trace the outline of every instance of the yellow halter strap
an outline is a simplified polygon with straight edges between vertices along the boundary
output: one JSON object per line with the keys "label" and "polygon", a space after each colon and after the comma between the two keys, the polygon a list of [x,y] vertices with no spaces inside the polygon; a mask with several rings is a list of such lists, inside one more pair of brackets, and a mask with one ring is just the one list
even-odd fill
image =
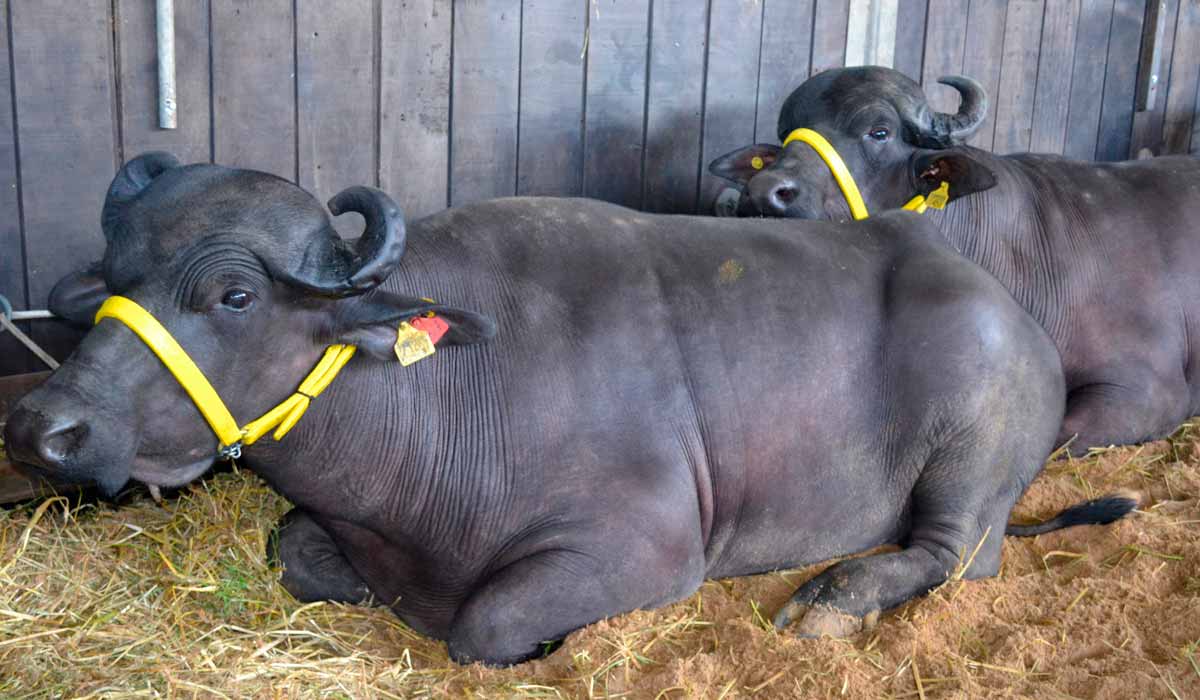
{"label": "yellow halter strap", "polygon": [[219,456],[223,458],[239,458],[242,446],[252,444],[274,428],[273,438],[278,441],[291,430],[303,415],[313,399],[326,388],[355,353],[356,347],[352,345],[330,345],[321,359],[292,395],[260,417],[241,428],[197,365],[164,327],[147,311],[133,300],[120,296],[111,296],[105,300],[95,317],[96,324],[105,318],[113,318],[125,324],[155,353],[188,394],[219,440]]}
{"label": "yellow halter strap", "polygon": [[[842,192],[854,219],[859,220],[869,218],[868,210],[851,173],[834,147],[818,132],[805,128],[794,129],[784,140],[781,147],[785,148],[791,143],[797,141],[803,142],[813,148],[826,164]],[[949,199],[949,184],[943,181],[938,188],[927,196],[917,195],[904,205],[903,209],[923,214],[929,206],[941,210]]]}

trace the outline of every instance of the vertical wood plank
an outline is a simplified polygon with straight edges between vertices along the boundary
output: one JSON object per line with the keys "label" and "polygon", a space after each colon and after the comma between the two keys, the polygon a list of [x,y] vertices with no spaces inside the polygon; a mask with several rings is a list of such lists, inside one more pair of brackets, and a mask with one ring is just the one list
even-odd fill
{"label": "vertical wood plank", "polygon": [[519,95],[521,8],[520,0],[488,0],[456,3],[454,7],[453,32],[454,40],[452,75],[450,178],[450,200],[452,206],[503,196],[512,196],[516,190]]}
{"label": "vertical wood plank", "polygon": [[118,0],[117,9],[120,75],[120,104],[123,159],[127,160],[141,153],[152,150],[167,150],[185,163],[206,162],[211,159],[210,117],[209,2],[175,2],[175,21],[177,128],[172,130],[160,129],[158,125],[158,99],[155,3],[142,0]]}
{"label": "vertical wood plank", "polygon": [[897,18],[896,34],[893,67],[913,79],[919,82],[921,78],[924,59],[927,0],[905,0],[901,5]]}
{"label": "vertical wood plank", "polygon": [[[8,36],[8,0],[0,0],[0,210],[8,213],[0,222],[0,295],[4,295],[17,309],[27,309],[24,244],[22,237],[17,170],[17,157],[13,119],[12,88],[10,72]],[[0,334],[0,376],[35,371],[37,362],[12,335],[6,332]],[[30,333],[27,324],[21,324],[23,332]]]}
{"label": "vertical wood plank", "polygon": [[[116,169],[116,128],[110,3],[106,0],[47,0],[40,2],[17,2],[11,8],[13,66],[30,306],[44,309],[49,291],[62,276],[99,258],[104,246],[99,227],[99,216],[106,189]],[[35,340],[60,361],[75,346],[81,334],[55,322],[40,321],[32,328]]]}
{"label": "vertical wood plank", "polygon": [[[340,3],[338,13],[329,13],[327,3],[317,0],[297,0],[296,10],[297,60],[296,75],[298,184],[324,202],[344,188],[354,185],[375,185],[377,176],[375,54],[374,30],[375,10],[372,0],[353,0]],[[356,237],[361,233],[361,222],[350,216],[334,218],[334,224],[343,236]]]}
{"label": "vertical wood plank", "polygon": [[702,176],[698,207],[701,212],[708,212],[715,197],[726,185],[726,181],[707,173],[707,164],[717,157],[734,149],[751,143],[755,136],[756,118],[757,81],[746,78],[757,75],[759,67],[759,49],[762,32],[763,6],[752,0],[713,0],[711,11],[706,82],[702,161],[705,169]]}
{"label": "vertical wood plank", "polygon": [[774,142],[778,140],[777,127],[779,112],[788,95],[810,76],[811,29],[814,18],[815,0],[764,0],[764,7],[757,101],[757,120],[754,138],[755,142]]}
{"label": "vertical wood plank", "polygon": [[849,0],[816,0],[814,15],[814,23],[811,73],[815,74],[833,68],[845,65],[847,35],[849,19]]}
{"label": "vertical wood plank", "polygon": [[[1180,7],[1180,0],[1150,0],[1147,7],[1147,17],[1155,6],[1159,24],[1156,30],[1157,48],[1146,63],[1147,69],[1155,68],[1158,78],[1153,85],[1149,84],[1150,76],[1139,76],[1138,80],[1148,92],[1145,97],[1147,110],[1135,111],[1130,152],[1133,157],[1143,148],[1148,148],[1160,155],[1164,144],[1164,130],[1176,30]],[[1143,58],[1149,46],[1143,45]],[[1144,27],[1144,32],[1150,28]]]}
{"label": "vertical wood plank", "polygon": [[1179,9],[1165,104],[1163,135],[1164,152],[1169,153],[1188,153],[1191,147],[1193,124],[1197,111],[1197,90],[1200,79],[1200,0],[1182,0]]}
{"label": "vertical wood plank", "polygon": [[1095,158],[1101,161],[1116,161],[1130,158],[1130,152],[1138,60],[1146,0],[1116,0],[1109,40],[1108,60],[1105,70],[1104,93],[1101,108],[1099,130]]}
{"label": "vertical wood plank", "polygon": [[1192,132],[1189,151],[1190,155],[1200,155],[1200,94],[1198,94],[1193,110],[1194,116],[1192,123]]}
{"label": "vertical wood plank", "polygon": [[897,20],[899,7],[898,0],[850,0],[845,53],[845,66],[872,65],[890,67],[894,66]]}
{"label": "vertical wood plank", "polygon": [[[701,133],[703,106],[703,79],[707,40],[707,9],[705,4],[694,0],[654,0],[652,4],[652,26],[647,93],[646,140],[644,159],[644,209],[655,212],[692,213],[696,211],[699,171],[708,164],[701,162]],[[804,53],[805,64],[801,79],[807,76],[807,49]]]}
{"label": "vertical wood plank", "polygon": [[647,53],[649,25],[649,0],[591,0],[588,19],[589,37],[586,61],[586,103],[584,155],[584,194],[634,208],[642,203],[642,149],[644,145]]}
{"label": "vertical wood plank", "polygon": [[1070,101],[1067,121],[1071,125],[1067,132],[1064,154],[1071,158],[1089,160],[1094,159],[1099,132],[1099,122],[1104,90],[1104,66],[1107,60],[1114,0],[1085,0],[1081,3],[1073,64]]}
{"label": "vertical wood plank", "polygon": [[213,91],[214,147],[215,161],[223,165],[245,167],[272,173],[290,180],[296,179],[296,134],[293,7],[291,0],[212,0]]}
{"label": "vertical wood plank", "polygon": [[587,7],[577,0],[524,0],[522,12],[519,143],[517,193],[539,195],[578,195],[582,193],[583,45]]}
{"label": "vertical wood plank", "polygon": [[1030,150],[1036,152],[1061,154],[1065,147],[1071,84],[1071,72],[1063,68],[1070,65],[1075,51],[1076,32],[1079,13],[1079,0],[1046,0],[1046,4],[1038,66],[1036,91],[1033,108],[1032,127]]}
{"label": "vertical wood plank", "polygon": [[1008,5],[1004,40],[1003,63],[996,104],[993,149],[997,154],[1029,151],[1032,134],[1032,114],[1036,87],[1044,4],[1043,0],[1011,0]]}
{"label": "vertical wood plank", "polygon": [[1141,46],[1138,62],[1138,78],[1135,101],[1135,111],[1153,111],[1158,91],[1157,77],[1166,33],[1166,24],[1173,9],[1177,9],[1177,2],[1174,8],[1165,0],[1146,0],[1144,13]]}
{"label": "vertical wood plank", "polygon": [[1003,0],[971,0],[968,15],[962,73],[980,82],[984,87],[989,97],[990,114],[978,131],[966,142],[970,145],[987,150],[992,149],[996,124],[996,108],[999,91],[1005,36],[1007,2]]}
{"label": "vertical wood plank", "polygon": [[446,209],[448,202],[452,11],[443,0],[408,0],[402,3],[382,2],[380,20],[380,187],[396,199],[411,220]]}
{"label": "vertical wood plank", "polygon": [[962,74],[966,30],[967,13],[961,12],[961,3],[956,0],[929,0],[927,18],[925,56],[920,80],[932,110],[944,112],[956,112],[960,100],[959,94],[951,88],[936,83],[941,76]]}

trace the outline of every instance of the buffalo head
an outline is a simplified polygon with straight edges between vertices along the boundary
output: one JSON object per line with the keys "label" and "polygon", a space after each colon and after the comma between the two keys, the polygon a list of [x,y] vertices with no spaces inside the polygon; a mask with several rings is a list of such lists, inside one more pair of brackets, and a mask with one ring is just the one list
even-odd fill
{"label": "buffalo head", "polygon": [[[957,114],[933,112],[918,84],[898,71],[880,67],[854,67],[825,71],[804,82],[784,102],[777,126],[781,143],[798,127],[817,131],[836,149],[854,178],[870,212],[900,207],[917,194],[928,194],[944,181],[949,182],[952,199],[993,186],[995,178],[960,144],[982,125],[988,108],[985,90],[972,79],[954,76],[938,81],[956,89],[963,97]],[[827,164],[805,143],[792,143],[783,148],[768,144],[756,144],[719,157],[708,166],[712,173],[735,183],[743,192],[736,211],[740,214],[820,219],[849,219],[850,210]]]}
{"label": "buffalo head", "polygon": [[[264,173],[205,164],[183,166],[167,153],[147,153],[127,163],[111,183],[101,216],[106,245],[103,261],[62,280],[51,294],[51,308],[64,317],[89,323],[108,294],[124,295],[150,312],[194,360],[235,417],[244,424],[289,396],[331,343],[357,345],[360,355],[392,362],[397,323],[432,310],[451,325],[444,342],[469,343],[489,336],[494,328],[487,318],[420,299],[385,291],[379,286],[399,267],[406,240],[403,213],[385,193],[366,187],[350,187],[329,200],[331,213],[357,212],[365,221],[365,233],[355,242],[344,241],[334,232],[329,215],[311,195],[286,180]],[[113,318],[100,321],[60,369],[16,407],[5,428],[6,447],[14,457],[64,477],[97,482],[110,494],[132,477],[154,486],[180,486],[204,472],[216,458],[217,439],[182,387],[131,329]]]}

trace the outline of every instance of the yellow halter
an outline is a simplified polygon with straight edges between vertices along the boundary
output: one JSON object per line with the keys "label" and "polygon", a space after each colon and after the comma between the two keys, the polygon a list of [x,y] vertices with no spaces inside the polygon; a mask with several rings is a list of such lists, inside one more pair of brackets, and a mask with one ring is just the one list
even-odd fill
{"label": "yellow halter", "polygon": [[188,394],[219,440],[219,458],[239,458],[244,445],[251,445],[269,431],[276,429],[273,436],[278,442],[300,420],[313,399],[326,388],[355,353],[355,345],[330,345],[316,366],[301,383],[295,393],[257,419],[240,428],[224,403],[196,364],[165,328],[147,311],[133,300],[120,296],[111,296],[105,300],[94,318],[96,323],[105,318],[115,318],[133,330],[159,358]]}
{"label": "yellow halter", "polygon": [[[869,218],[868,210],[851,173],[834,147],[818,132],[805,128],[799,128],[792,131],[783,142],[782,147],[786,148],[792,142],[799,141],[811,146],[827,165],[847,201],[853,218],[859,220]],[[917,195],[904,205],[903,209],[923,214],[929,206],[940,210],[946,205],[949,195],[949,184],[943,180],[938,188],[927,196]]]}

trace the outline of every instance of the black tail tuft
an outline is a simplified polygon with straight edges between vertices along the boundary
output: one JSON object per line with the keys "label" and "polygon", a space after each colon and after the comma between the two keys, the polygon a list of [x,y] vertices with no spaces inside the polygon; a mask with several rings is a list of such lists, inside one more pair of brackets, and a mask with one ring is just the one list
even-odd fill
{"label": "black tail tuft", "polygon": [[1140,502],[1138,495],[1132,492],[1120,492],[1084,502],[1070,507],[1060,512],[1053,518],[1040,524],[1028,525],[1007,524],[1006,535],[1025,537],[1034,536],[1071,526],[1090,524],[1109,524],[1125,516],[1136,508]]}

